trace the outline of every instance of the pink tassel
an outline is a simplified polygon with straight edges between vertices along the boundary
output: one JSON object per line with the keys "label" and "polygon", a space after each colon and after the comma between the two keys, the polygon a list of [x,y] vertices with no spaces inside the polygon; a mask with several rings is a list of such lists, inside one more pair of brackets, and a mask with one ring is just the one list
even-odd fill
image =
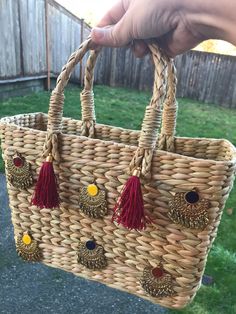
{"label": "pink tassel", "polygon": [[46,160],[43,164],[40,170],[39,176],[35,189],[34,195],[31,203],[41,208],[55,208],[59,206],[59,195],[57,189],[58,188],[55,174],[54,172],[52,160],[53,160],[51,155],[49,155]]}
{"label": "pink tassel", "polygon": [[133,177],[132,175],[122,189],[121,194],[114,208],[114,213],[112,219],[113,223],[115,220],[118,224],[122,224],[125,227],[131,230],[133,229],[138,230],[142,230],[146,228],[146,224],[153,222],[149,217],[145,215],[144,210],[144,205],[141,187],[140,178],[139,179],[140,173],[140,168],[134,171]]}

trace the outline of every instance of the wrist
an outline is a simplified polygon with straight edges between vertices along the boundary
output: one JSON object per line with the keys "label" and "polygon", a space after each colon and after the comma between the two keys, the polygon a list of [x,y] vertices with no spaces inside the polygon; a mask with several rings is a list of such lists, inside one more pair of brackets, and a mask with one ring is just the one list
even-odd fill
{"label": "wrist", "polygon": [[236,45],[236,36],[234,31],[236,24],[236,19],[235,15],[236,9],[236,0],[229,0],[225,2],[220,0],[216,1],[210,0],[197,0],[193,1],[185,0],[181,3],[183,3],[183,14],[187,24],[190,29],[195,36],[201,37],[202,40],[211,39],[220,39],[228,41]]}

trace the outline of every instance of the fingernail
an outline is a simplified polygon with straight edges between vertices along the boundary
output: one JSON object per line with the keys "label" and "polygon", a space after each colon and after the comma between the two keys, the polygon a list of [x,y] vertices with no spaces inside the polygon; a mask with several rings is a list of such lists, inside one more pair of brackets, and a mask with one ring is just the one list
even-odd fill
{"label": "fingernail", "polygon": [[105,33],[104,29],[100,28],[93,28],[92,31],[92,35],[96,41],[97,39],[98,41],[103,39],[105,34]]}

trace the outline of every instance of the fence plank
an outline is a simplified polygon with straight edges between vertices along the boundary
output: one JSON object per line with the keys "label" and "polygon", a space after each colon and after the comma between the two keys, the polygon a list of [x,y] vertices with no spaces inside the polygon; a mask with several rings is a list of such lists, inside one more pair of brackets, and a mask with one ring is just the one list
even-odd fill
{"label": "fence plank", "polygon": [[[72,14],[70,17],[70,13],[62,7],[50,0],[49,3],[49,26],[51,42],[51,56],[52,73],[57,75],[61,72],[62,67],[67,61],[70,55],[78,48],[80,44],[81,22],[78,18],[75,18]],[[77,66],[71,77],[73,79],[78,81],[80,78],[80,65]],[[85,33],[84,37],[86,38],[90,30],[85,22]],[[87,61],[83,61],[84,64]]]}
{"label": "fence plank", "polygon": [[20,46],[20,30],[19,23],[18,10],[17,3],[13,0],[0,0],[0,30],[1,28],[0,37],[0,78],[15,77],[21,74]]}
{"label": "fence plank", "polygon": [[[20,22],[22,41],[23,57],[24,75],[27,76],[33,75],[41,73],[46,73],[46,53],[45,30],[45,0],[19,0]],[[13,6],[16,6],[15,2]]]}

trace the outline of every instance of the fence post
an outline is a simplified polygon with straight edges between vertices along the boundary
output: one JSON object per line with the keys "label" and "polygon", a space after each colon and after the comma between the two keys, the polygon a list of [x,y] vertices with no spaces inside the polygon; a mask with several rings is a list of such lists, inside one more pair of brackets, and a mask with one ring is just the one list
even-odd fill
{"label": "fence post", "polygon": [[48,0],[45,0],[45,26],[46,44],[46,56],[47,74],[47,90],[50,91],[51,87],[51,82],[50,75],[51,70],[50,57],[50,46],[49,42],[50,38],[49,33],[49,26],[48,9]]}
{"label": "fence post", "polygon": [[[81,60],[80,63],[80,82],[82,88],[83,86],[83,60]],[[80,34],[81,34],[80,42],[82,43],[84,39],[84,19],[81,19],[81,30]]]}
{"label": "fence post", "polygon": [[21,69],[21,73],[20,75],[24,77],[25,72],[24,69],[24,61],[23,50],[22,33],[21,16],[20,4],[19,0],[17,2],[18,15],[19,19],[19,25],[20,41],[20,61]]}

